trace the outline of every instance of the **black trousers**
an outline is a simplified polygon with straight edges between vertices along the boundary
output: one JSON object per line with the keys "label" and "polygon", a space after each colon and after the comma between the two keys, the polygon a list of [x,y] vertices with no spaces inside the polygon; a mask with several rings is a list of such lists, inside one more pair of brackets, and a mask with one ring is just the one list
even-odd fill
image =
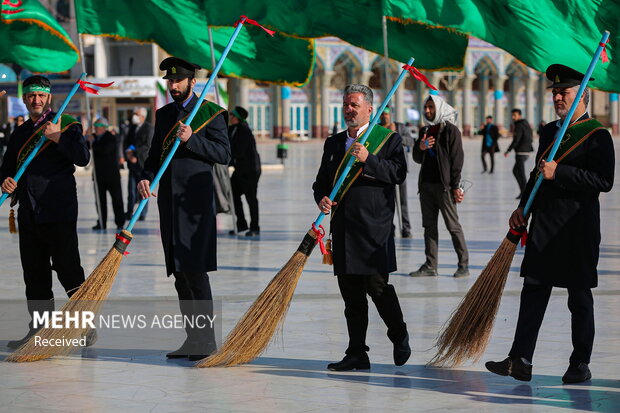
{"label": "black trousers", "polygon": [[123,226],[125,221],[125,216],[122,195],[120,176],[116,177],[101,177],[97,174],[97,183],[102,222],[99,223],[102,228],[106,228],[107,220],[107,197],[106,192],[109,192],[111,197],[115,220],[114,220],[117,228]]}
{"label": "black trousers", "polygon": [[345,304],[345,315],[349,337],[349,344],[345,354],[358,354],[370,350],[365,342],[368,323],[368,304],[366,295],[370,296],[376,307],[380,316],[388,328],[387,334],[389,339],[394,343],[402,341],[407,334],[407,329],[397,295],[393,286],[388,283],[389,275],[337,275],[338,285]]}
{"label": "black trousers", "polygon": [[528,159],[528,155],[520,155],[516,154],[515,157],[515,164],[513,168],[513,174],[517,181],[520,190],[520,194],[522,194],[524,190],[527,183],[527,179],[525,171],[525,167],[524,165],[527,159]]}
{"label": "black trousers", "polygon": [[[551,286],[524,283],[521,296],[519,315],[514,340],[509,355],[515,357],[523,357],[531,363],[538,335],[552,290]],[[589,363],[592,351],[595,331],[593,301],[591,289],[574,289],[568,288],[568,307],[571,313],[571,330],[573,350],[569,360],[570,364]]]}
{"label": "black trousers", "polygon": [[58,279],[65,290],[69,298],[85,280],[84,270],[81,265],[77,237],[76,222],[33,224],[31,220],[25,220],[19,219],[19,247],[29,311],[31,315],[35,311],[54,311],[52,284],[52,270],[56,271]]}
{"label": "black trousers", "polygon": [[248,229],[248,225],[245,216],[241,199],[241,196],[244,195],[248,204],[250,212],[250,224],[249,229],[253,231],[260,231],[259,220],[259,208],[257,196],[258,177],[252,176],[241,176],[235,172],[231,178],[231,182],[235,212],[237,219],[237,231],[244,231]]}
{"label": "black trousers", "polygon": [[[213,317],[213,308],[212,293],[209,280],[209,275],[205,272],[174,272],[175,282],[175,288],[178,295],[181,313],[183,316],[194,317],[201,315]],[[196,346],[201,347],[205,352],[200,351],[195,354],[208,354],[215,349],[215,337],[214,330],[208,327],[204,328],[192,327],[188,325],[186,328],[187,340]]]}
{"label": "black trousers", "polygon": [[400,205],[402,221],[402,226],[401,231],[411,232],[411,226],[408,211],[407,188],[406,181],[399,185],[398,186],[399,193],[400,199]]}
{"label": "black trousers", "polygon": [[482,149],[481,155],[481,159],[483,167],[483,172],[487,172],[486,154],[488,154],[490,158],[490,166],[489,173],[493,173],[494,171],[494,161],[495,151],[491,148],[486,148],[486,147]]}
{"label": "black trousers", "polygon": [[[133,166],[129,166],[128,180],[128,184],[127,188],[128,192],[127,201],[127,216],[130,217],[132,216],[134,209],[137,203],[141,201],[138,196],[137,191],[137,184],[141,179],[142,170],[138,167]],[[148,201],[140,214],[140,219],[145,219],[148,211]]]}

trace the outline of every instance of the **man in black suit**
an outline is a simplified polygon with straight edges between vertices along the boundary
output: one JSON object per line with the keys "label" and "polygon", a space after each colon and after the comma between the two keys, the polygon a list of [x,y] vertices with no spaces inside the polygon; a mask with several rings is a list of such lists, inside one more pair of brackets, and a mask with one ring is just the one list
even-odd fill
{"label": "man in black suit", "polygon": [[[405,180],[407,169],[401,137],[398,133],[377,125],[373,129],[366,143],[371,150],[357,141],[367,128],[372,110],[373,93],[369,87],[355,84],[345,87],[343,102],[343,114],[348,129],[326,139],[320,167],[313,185],[314,197],[321,211],[326,214],[331,213],[334,273],[337,277],[339,288],[345,304],[345,315],[349,337],[349,344],[342,361],[328,364],[327,369],[338,371],[370,368],[366,338],[368,319],[367,294],[371,297],[381,317],[388,328],[387,334],[393,345],[394,362],[397,366],[404,365],[410,356],[409,337],[395,289],[389,282],[389,273],[396,270],[396,260],[393,224],[396,186]],[[349,154],[356,158],[356,169],[352,169],[351,178],[344,183],[339,194],[331,201],[329,196],[344,157]]]}
{"label": "man in black suit", "polygon": [[119,144],[117,137],[108,131],[108,121],[104,118],[98,118],[94,124],[94,134],[89,135],[88,140],[93,150],[94,166],[94,170],[96,178],[97,192],[99,199],[101,216],[97,223],[92,229],[95,230],[105,230],[107,226],[107,197],[106,192],[110,193],[117,231],[122,229],[125,221],[125,216],[123,206],[121,183],[119,157],[118,159]]}
{"label": "man in black suit", "polygon": [[482,173],[487,172],[486,154],[488,154],[490,158],[490,169],[488,169],[489,174],[493,174],[494,170],[494,154],[500,150],[498,145],[499,131],[498,127],[493,122],[493,117],[489,115],[486,118],[486,123],[482,126],[478,132],[478,134],[482,135],[481,158],[483,169]]}
{"label": "man in black suit", "polygon": [[[231,154],[227,130],[227,112],[212,102],[204,101],[190,125],[183,123],[200,99],[192,92],[196,82],[195,73],[199,66],[175,57],[169,57],[160,63],[160,71],[165,69],[168,89],[174,101],[157,111],[153,139],[144,170],[144,179],[138,183],[138,192],[143,199],[153,195],[149,190],[149,186],[177,137],[182,141],[162,177],[157,191],[160,220],[160,228],[167,274],[173,274],[182,314],[189,317],[210,311],[209,307],[212,296],[208,272],[217,270],[216,236],[216,215],[214,198],[213,167],[215,163],[226,164],[230,162]],[[215,350],[215,339],[213,330],[209,328],[199,330],[187,327],[187,338],[179,349],[167,354],[168,358],[188,358],[194,361],[202,359]]]}
{"label": "man in black suit", "polygon": [[[59,280],[70,297],[84,281],[84,272],[80,262],[76,224],[78,212],[76,181],[74,177],[75,165],[84,166],[89,162],[90,154],[79,123],[67,115],[63,115],[57,124],[51,122],[55,114],[51,109],[51,85],[48,79],[42,76],[31,76],[23,82],[23,99],[31,118],[13,131],[0,171],[1,191],[13,194],[13,203],[18,201],[19,246],[29,311],[52,311],[54,307],[52,285],[52,269],[56,271]],[[26,169],[18,184],[13,178],[27,154],[31,152],[42,133],[48,140]],[[31,322],[28,334],[23,339],[8,342],[7,347],[18,348],[37,332]]]}
{"label": "man in black suit", "polygon": [[[144,169],[144,165],[147,158],[153,134],[153,127],[146,119],[148,113],[146,107],[135,107],[133,113],[131,120],[132,124],[130,128],[125,146],[125,157],[129,171],[128,180],[127,220],[131,218],[135,206],[139,199],[137,195],[137,183],[141,180]],[[148,210],[148,202],[141,212],[139,219],[141,221],[145,220]]]}
{"label": "man in black suit", "polygon": [[[246,236],[255,236],[260,234],[259,217],[259,208],[257,196],[258,181],[261,174],[261,167],[260,158],[256,148],[256,142],[253,134],[246,121],[248,113],[244,108],[237,106],[231,113],[230,120],[229,135],[231,143],[232,159],[231,163],[235,169],[231,181],[236,217],[237,233],[248,230],[248,226],[243,209],[241,198],[244,194],[248,204],[250,213],[250,225]],[[231,234],[236,233],[231,230]]]}
{"label": "man in black suit", "polygon": [[[521,271],[524,282],[515,336],[508,358],[500,362],[487,362],[485,367],[492,372],[504,376],[509,375],[518,380],[530,381],[532,372],[532,359],[539,331],[553,287],[567,288],[568,294],[568,306],[571,313],[571,326],[573,351],[569,360],[569,366],[562,379],[564,383],[577,383],[591,379],[589,366],[594,337],[594,317],[592,289],[597,286],[597,269],[600,239],[600,220],[599,193],[610,191],[613,185],[615,160],[613,142],[610,134],[596,119],[592,119],[587,112],[589,94],[587,88],[581,98],[571,119],[567,119],[568,112],[576,97],[583,74],[564,65],[554,64],[547,69],[546,74],[551,83],[555,111],[561,120],[549,123],[543,128],[536,160],[538,165],[532,172],[518,207],[511,215],[509,222],[512,229],[525,227],[529,218],[523,216],[524,208],[539,174],[544,178],[531,209],[532,218]],[[567,121],[571,122],[553,161],[545,162],[560,126]]]}

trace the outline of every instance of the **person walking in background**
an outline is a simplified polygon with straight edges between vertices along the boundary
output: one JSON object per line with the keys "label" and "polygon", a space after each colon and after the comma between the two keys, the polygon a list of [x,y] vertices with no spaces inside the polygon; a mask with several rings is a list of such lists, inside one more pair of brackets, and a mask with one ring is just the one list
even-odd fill
{"label": "person walking in background", "polygon": [[520,199],[523,193],[527,180],[525,172],[525,163],[529,155],[533,150],[532,141],[533,143],[533,131],[528,121],[522,117],[522,113],[520,109],[513,109],[511,115],[513,122],[513,139],[510,145],[504,154],[506,158],[511,150],[515,150],[515,164],[513,168],[513,175],[514,175],[519,187],[519,194],[515,199]]}
{"label": "person walking in background", "polygon": [[96,230],[105,230],[107,226],[107,197],[106,192],[110,192],[115,219],[114,219],[117,230],[122,229],[125,221],[125,216],[123,208],[123,204],[120,171],[120,165],[118,155],[118,151],[119,143],[116,136],[107,130],[109,125],[107,119],[103,118],[98,118],[94,124],[94,134],[89,135],[88,139],[93,151],[94,170],[96,178],[96,182],[101,216],[96,225],[91,229]]}
{"label": "person walking in background", "polygon": [[[238,106],[230,112],[229,138],[231,145],[232,159],[231,164],[234,168],[231,181],[236,218],[237,232],[248,231],[248,224],[245,217],[241,196],[244,195],[248,204],[250,213],[250,223],[249,230],[245,235],[249,237],[260,235],[259,216],[259,206],[257,196],[257,187],[261,172],[261,166],[260,157],[257,151],[255,138],[247,122],[248,112],[243,108]],[[232,236],[236,231],[231,231]]]}
{"label": "person walking in background", "polygon": [[[414,142],[409,129],[402,123],[393,121],[391,115],[391,110],[387,106],[380,118],[380,124],[384,127],[398,133],[401,137],[407,165],[407,170],[409,165],[409,155]],[[399,194],[402,225],[401,230],[401,234],[402,238],[411,238],[411,227],[408,210],[407,193],[407,186],[406,181],[398,185]]]}
{"label": "person walking in background", "polygon": [[494,173],[494,154],[499,151],[498,139],[500,135],[498,128],[493,122],[493,117],[490,115],[486,117],[486,123],[480,127],[478,134],[482,135],[481,159],[483,167],[482,173],[487,172],[487,165],[485,157],[488,154],[490,158],[490,169],[488,169],[489,174]]}
{"label": "person walking in background", "polygon": [[[127,219],[131,219],[135,205],[139,202],[137,194],[137,184],[142,178],[145,163],[149,150],[153,134],[153,126],[146,120],[148,113],[146,107],[135,107],[131,119],[131,125],[127,135],[125,151],[125,157],[129,171],[128,178]],[[148,202],[140,214],[139,220],[143,221],[146,217],[148,210]]]}

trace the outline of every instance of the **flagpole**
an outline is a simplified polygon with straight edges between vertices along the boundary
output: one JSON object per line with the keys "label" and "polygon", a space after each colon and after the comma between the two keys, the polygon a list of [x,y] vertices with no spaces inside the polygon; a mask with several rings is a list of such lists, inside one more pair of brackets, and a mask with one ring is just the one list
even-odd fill
{"label": "flagpole", "polygon": [[[91,154],[91,158],[93,161],[93,174],[92,172],[94,186],[95,200],[99,226],[102,228],[106,225],[102,221],[102,211],[100,203],[99,192],[96,173],[96,168],[95,164],[94,151],[90,147]],[[88,93],[84,93],[85,97],[86,107],[87,129],[92,134],[91,128],[93,124],[90,103],[90,98]],[[85,57],[84,56],[82,33],[78,33],[78,42],[81,64],[82,72],[86,73]]]}

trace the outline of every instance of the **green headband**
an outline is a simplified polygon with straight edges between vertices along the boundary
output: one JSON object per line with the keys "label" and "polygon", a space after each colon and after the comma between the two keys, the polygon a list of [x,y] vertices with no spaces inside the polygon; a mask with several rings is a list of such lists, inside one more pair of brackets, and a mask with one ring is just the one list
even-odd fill
{"label": "green headband", "polygon": [[233,109],[230,113],[242,122],[246,122],[246,119],[243,118],[236,110],[237,109]]}
{"label": "green headband", "polygon": [[38,84],[30,84],[26,86],[23,89],[22,93],[25,94],[35,92],[42,92],[50,94],[51,92],[51,88],[49,87]]}
{"label": "green headband", "polygon": [[96,122],[94,124],[95,127],[108,127],[108,125],[104,123]]}

